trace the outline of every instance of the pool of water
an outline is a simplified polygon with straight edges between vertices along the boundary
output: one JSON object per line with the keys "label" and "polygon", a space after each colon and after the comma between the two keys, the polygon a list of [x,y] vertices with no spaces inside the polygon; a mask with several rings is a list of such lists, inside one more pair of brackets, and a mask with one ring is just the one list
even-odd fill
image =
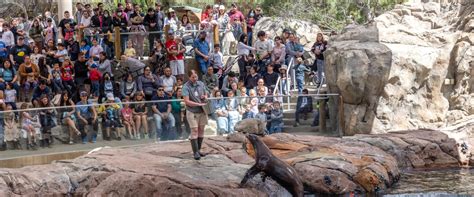
{"label": "pool of water", "polygon": [[431,171],[410,171],[402,173],[401,178],[392,188],[388,190],[384,196],[391,197],[399,196],[408,197],[422,197],[455,196],[474,196],[474,169],[445,169],[447,170]]}

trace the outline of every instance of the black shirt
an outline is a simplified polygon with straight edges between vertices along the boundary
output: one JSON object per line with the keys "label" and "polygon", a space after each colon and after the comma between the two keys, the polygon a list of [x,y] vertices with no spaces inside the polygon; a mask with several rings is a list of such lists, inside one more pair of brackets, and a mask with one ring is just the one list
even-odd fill
{"label": "black shirt", "polygon": [[19,65],[23,63],[24,63],[24,58],[25,56],[29,56],[31,52],[31,48],[29,46],[25,45],[19,46],[20,45],[16,45],[10,49],[10,54],[13,55],[14,60],[18,66]]}
{"label": "black shirt", "polygon": [[88,66],[86,64],[87,61],[82,62],[78,60],[78,61],[75,62],[74,70],[75,74],[75,77],[86,78],[87,78],[88,72]]}
{"label": "black shirt", "polygon": [[260,78],[261,78],[260,74],[257,73],[255,76],[251,76],[251,74],[247,75],[245,78],[244,84],[247,89],[252,89],[257,86],[257,83]]}
{"label": "black shirt", "polygon": [[[152,105],[156,106],[156,109],[161,113],[167,112],[168,108],[168,104],[172,104],[169,102],[156,102]],[[158,97],[160,96],[156,95],[152,97],[152,101],[159,101],[168,100],[169,98],[165,95],[162,97]]]}
{"label": "black shirt", "polygon": [[274,72],[270,74],[267,72],[265,73],[264,73],[263,77],[265,85],[265,86],[270,87],[274,86],[274,84],[275,86],[278,80],[279,74],[278,74],[275,72]]}
{"label": "black shirt", "polygon": [[311,52],[312,50],[314,54],[315,49],[317,49],[317,47],[320,51],[321,49],[321,53],[318,55],[315,54],[316,58],[320,60],[324,60],[324,56],[323,53],[327,48],[327,42],[325,41],[321,43],[316,42],[312,47]]}
{"label": "black shirt", "polygon": [[61,32],[64,37],[65,33],[66,27],[65,28],[66,23],[69,23],[72,29],[74,29],[74,27],[76,24],[76,22],[72,19],[70,18],[68,19],[65,18],[61,20],[58,26],[59,27],[61,27]]}

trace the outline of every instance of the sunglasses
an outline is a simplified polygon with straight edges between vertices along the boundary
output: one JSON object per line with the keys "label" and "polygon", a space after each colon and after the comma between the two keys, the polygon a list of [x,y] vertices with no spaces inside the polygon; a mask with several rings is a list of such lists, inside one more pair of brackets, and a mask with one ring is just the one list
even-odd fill
{"label": "sunglasses", "polygon": [[164,89],[158,89],[158,91],[164,91]]}

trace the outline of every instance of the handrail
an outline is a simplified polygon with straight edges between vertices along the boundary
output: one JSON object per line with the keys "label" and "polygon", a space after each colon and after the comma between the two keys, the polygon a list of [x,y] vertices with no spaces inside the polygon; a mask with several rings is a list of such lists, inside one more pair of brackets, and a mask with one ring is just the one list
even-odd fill
{"label": "handrail", "polygon": [[[34,111],[41,111],[51,109],[64,109],[82,107],[91,107],[104,105],[105,106],[120,104],[120,105],[127,104],[131,105],[136,104],[150,104],[164,102],[170,102],[177,101],[184,102],[184,99],[167,99],[166,100],[162,100],[140,101],[119,102],[109,103],[99,103],[83,104],[79,105],[75,104],[74,106],[60,106],[42,107],[22,109],[4,111],[0,111],[0,114],[8,112],[13,112]],[[333,96],[340,96],[340,94],[336,93],[328,93],[324,94],[308,94],[303,96],[311,96],[318,100],[322,99],[326,99]],[[276,96],[270,95],[266,96],[257,96],[253,97],[247,96],[234,96],[233,98],[237,99],[266,98],[273,98]],[[208,101],[224,99],[228,99],[230,97],[221,97],[217,98],[215,97],[214,97],[207,98],[207,102]],[[276,97],[288,97],[288,101],[292,97],[297,97],[302,95],[281,95]]]}

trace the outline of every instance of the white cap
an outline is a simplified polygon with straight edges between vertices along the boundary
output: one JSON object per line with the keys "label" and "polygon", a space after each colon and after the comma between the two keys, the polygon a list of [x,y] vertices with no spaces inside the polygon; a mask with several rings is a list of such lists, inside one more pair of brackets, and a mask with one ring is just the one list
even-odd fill
{"label": "white cap", "polygon": [[219,10],[225,10],[225,6],[224,5],[220,5],[219,8]]}
{"label": "white cap", "polygon": [[111,93],[107,93],[106,98],[107,96],[107,100],[112,101],[116,100],[115,99],[114,95]]}

